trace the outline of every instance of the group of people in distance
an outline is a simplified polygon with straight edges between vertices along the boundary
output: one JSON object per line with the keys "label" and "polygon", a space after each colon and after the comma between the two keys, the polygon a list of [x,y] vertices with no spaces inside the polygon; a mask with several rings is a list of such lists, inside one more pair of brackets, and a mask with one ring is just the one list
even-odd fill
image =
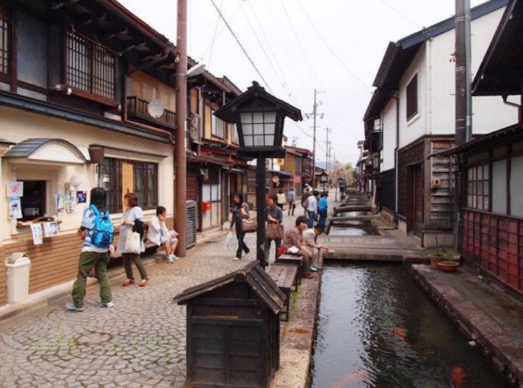
{"label": "group of people in distance", "polygon": [[[97,246],[94,242],[96,211],[101,214],[107,210],[105,189],[96,187],[90,190],[90,205],[84,209],[80,228],[77,233],[83,240],[79,262],[77,278],[73,285],[72,294],[72,301],[66,304],[67,309],[74,311],[83,311],[86,285],[86,281],[90,271],[94,268],[95,276],[100,285],[100,293],[101,301],[98,307],[109,308],[114,307],[111,289],[107,276],[107,267],[111,256],[115,254],[116,250],[122,253],[122,259],[127,279],[121,285],[125,287],[135,284],[135,280],[131,263],[136,266],[141,278],[139,286],[144,287],[149,284],[148,274],[141,260],[141,253],[127,251],[126,242],[132,232],[136,230],[137,225],[141,225],[140,252],[145,252],[143,233],[144,216],[137,197],[136,193],[126,193],[123,198],[124,211],[121,217],[119,228],[119,236],[116,248],[111,244],[106,247]],[[158,206],[156,210],[156,215],[151,218],[147,234],[147,240],[165,250],[168,262],[172,263],[178,259],[174,254],[178,241],[173,230],[169,231],[166,225],[166,207]]]}
{"label": "group of people in distance", "polygon": [[[320,270],[319,255],[320,251],[328,252],[328,246],[318,243],[317,239],[324,231],[328,208],[327,193],[321,193],[319,201],[317,200],[318,192],[313,191],[302,204],[308,216],[297,216],[294,227],[284,233],[283,238],[266,237],[264,246],[265,262],[269,262],[269,254],[272,241],[275,245],[275,260],[279,255],[290,251],[304,258],[302,277],[307,278],[313,278],[312,272]],[[249,254],[250,250],[244,240],[246,234],[242,230],[242,223],[250,219],[249,206],[245,201],[242,193],[237,193],[234,198],[230,228],[231,233],[235,228],[238,246],[234,260],[241,260],[242,253]],[[281,200],[280,193],[285,197],[282,190],[277,194],[266,195],[265,221],[267,225],[274,224],[281,225],[283,221],[283,202],[289,204],[288,215],[294,214],[295,204],[295,197],[294,190],[290,189],[285,200]],[[319,216],[318,223],[312,226],[317,212]]]}

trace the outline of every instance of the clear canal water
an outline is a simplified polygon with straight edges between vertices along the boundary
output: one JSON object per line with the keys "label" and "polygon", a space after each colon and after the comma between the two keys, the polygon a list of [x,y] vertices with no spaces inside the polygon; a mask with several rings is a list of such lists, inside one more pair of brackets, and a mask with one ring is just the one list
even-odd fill
{"label": "clear canal water", "polygon": [[406,269],[400,265],[365,264],[326,265],[323,271],[318,326],[313,363],[311,386],[317,388],[367,387],[388,388],[431,387],[492,388],[509,386],[504,378],[481,353],[479,349],[470,345],[468,341],[459,331],[457,327],[416,283]]}

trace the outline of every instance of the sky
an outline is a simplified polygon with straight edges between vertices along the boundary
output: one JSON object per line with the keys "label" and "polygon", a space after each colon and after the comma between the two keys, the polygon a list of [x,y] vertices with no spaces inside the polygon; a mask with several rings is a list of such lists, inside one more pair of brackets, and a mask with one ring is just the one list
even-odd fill
{"label": "sky", "polygon": [[[286,118],[284,131],[289,143],[313,151],[313,111],[315,92],[317,97],[316,136],[316,162],[326,162],[328,150],[331,164],[335,161],[355,164],[359,155],[357,142],[364,139],[364,128],[362,119],[374,89],[372,85],[388,44],[455,15],[455,0],[204,0],[188,0],[188,56],[205,66],[216,77],[226,76],[244,92],[255,80],[270,93],[301,110],[304,120],[296,123]],[[123,5],[172,42],[176,43],[177,2],[173,0],[117,0]],[[470,0],[472,8],[486,0]]]}

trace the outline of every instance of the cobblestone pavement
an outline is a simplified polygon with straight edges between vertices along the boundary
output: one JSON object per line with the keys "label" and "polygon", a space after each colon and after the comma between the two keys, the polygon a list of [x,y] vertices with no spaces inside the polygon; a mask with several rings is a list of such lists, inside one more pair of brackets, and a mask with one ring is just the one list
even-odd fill
{"label": "cobblestone pavement", "polygon": [[[194,248],[187,251],[187,257],[173,264],[158,263],[152,258],[146,260],[151,285],[143,288],[137,286],[121,287],[123,279],[123,267],[112,270],[112,288],[115,307],[111,309],[97,307],[99,286],[88,287],[84,312],[69,312],[63,304],[71,298],[61,298],[45,308],[0,322],[0,387],[7,387],[168,387],[183,387],[186,373],[186,320],[185,307],[172,303],[172,298],[186,288],[225,274],[242,267],[255,258],[256,233],[247,234],[246,243],[251,249],[251,254],[242,261],[232,261],[237,244],[234,238],[231,248],[224,248],[225,232],[208,242],[199,244]],[[285,217],[285,224],[293,225],[295,217]],[[115,277],[115,272],[122,275]]]}

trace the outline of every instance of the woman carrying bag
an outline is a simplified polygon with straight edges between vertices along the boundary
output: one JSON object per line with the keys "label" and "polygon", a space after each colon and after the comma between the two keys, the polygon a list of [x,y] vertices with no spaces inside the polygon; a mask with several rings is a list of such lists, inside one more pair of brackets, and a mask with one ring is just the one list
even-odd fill
{"label": "woman carrying bag", "polygon": [[124,195],[123,203],[125,208],[120,225],[120,233],[118,241],[117,250],[122,252],[122,257],[127,279],[121,286],[129,286],[135,283],[133,272],[131,265],[131,260],[135,264],[139,271],[142,279],[138,286],[142,287],[146,286],[149,282],[147,274],[140,257],[141,253],[145,251],[143,238],[136,230],[138,225],[142,225],[143,231],[143,211],[138,205],[138,197],[133,193],[128,193]]}
{"label": "woman carrying bag", "polygon": [[283,219],[283,212],[281,208],[277,204],[277,196],[273,194],[269,196],[267,203],[268,205],[265,210],[265,220],[267,224],[266,228],[265,251],[265,259],[266,263],[269,263],[269,253],[271,244],[271,240],[275,242],[275,261],[278,255],[278,249],[280,248],[283,237],[283,227],[282,223]]}
{"label": "woman carrying bag", "polygon": [[241,260],[242,251],[244,251],[246,255],[251,251],[247,246],[244,241],[245,233],[242,229],[242,224],[244,220],[250,219],[249,210],[248,204],[243,201],[243,193],[237,193],[234,197],[234,204],[232,212],[232,217],[230,231],[232,231],[234,226],[236,229],[236,234],[238,241],[238,247],[236,255],[233,259],[234,261]]}

